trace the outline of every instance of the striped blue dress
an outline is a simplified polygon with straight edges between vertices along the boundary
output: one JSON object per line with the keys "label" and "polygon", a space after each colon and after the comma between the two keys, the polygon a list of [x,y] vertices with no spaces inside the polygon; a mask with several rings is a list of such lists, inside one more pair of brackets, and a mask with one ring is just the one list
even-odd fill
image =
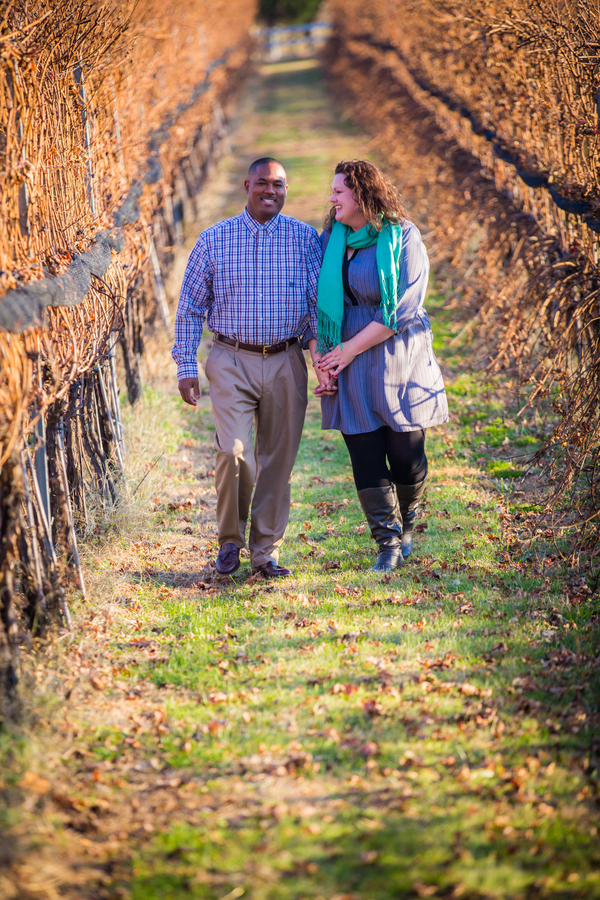
{"label": "striped blue dress", "polygon": [[[429,261],[419,230],[407,221],[403,226],[402,272],[398,282],[407,286],[398,303],[396,333],[377,345],[360,354],[339,374],[337,395],[322,398],[322,429],[338,429],[347,434],[366,433],[386,425],[399,432],[428,428],[448,421],[447,402],[442,375],[432,350],[432,332],[428,316],[423,306],[429,271]],[[347,341],[373,321],[383,324],[380,289],[376,263],[376,246],[358,250],[348,266],[348,282],[355,301],[344,291],[344,313],[342,325],[342,342]],[[324,253],[331,233],[325,231],[320,235]]]}

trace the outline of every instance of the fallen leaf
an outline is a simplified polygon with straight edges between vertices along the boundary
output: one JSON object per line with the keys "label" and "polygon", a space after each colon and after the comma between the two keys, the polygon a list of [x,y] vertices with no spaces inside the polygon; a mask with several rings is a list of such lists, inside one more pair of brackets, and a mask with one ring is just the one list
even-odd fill
{"label": "fallen leaf", "polygon": [[473,685],[467,682],[466,682],[461,685],[459,689],[461,693],[467,696],[477,696],[479,693],[479,689]]}
{"label": "fallen leaf", "polygon": [[437,892],[437,886],[433,885],[426,885],[419,881],[416,881],[413,885],[413,890],[417,895],[419,897],[429,897],[434,896]]}
{"label": "fallen leaf", "polygon": [[27,771],[18,783],[18,786],[25,790],[29,791],[34,794],[43,795],[47,794],[51,788],[51,782],[34,772]]}
{"label": "fallen leaf", "polygon": [[366,757],[370,757],[379,754],[379,748],[376,742],[372,741],[368,741],[360,748],[359,752]]}
{"label": "fallen leaf", "polygon": [[211,720],[205,727],[208,733],[212,735],[218,735],[223,732],[227,725],[227,720],[217,719],[215,720]]}
{"label": "fallen leaf", "polygon": [[226,693],[218,691],[214,691],[209,693],[209,702],[216,705],[227,702],[228,696]]}
{"label": "fallen leaf", "polygon": [[330,688],[330,693],[336,694],[341,693],[348,695],[358,690],[358,685],[350,683],[335,683],[331,689]]}
{"label": "fallen leaf", "polygon": [[261,572],[257,572],[256,574],[249,577],[246,582],[248,584],[252,584],[259,583],[265,581],[265,580]]}
{"label": "fallen leaf", "polygon": [[383,707],[381,703],[376,699],[372,698],[366,698],[362,703],[362,707],[364,711],[368,716],[373,717],[380,715],[383,711]]}

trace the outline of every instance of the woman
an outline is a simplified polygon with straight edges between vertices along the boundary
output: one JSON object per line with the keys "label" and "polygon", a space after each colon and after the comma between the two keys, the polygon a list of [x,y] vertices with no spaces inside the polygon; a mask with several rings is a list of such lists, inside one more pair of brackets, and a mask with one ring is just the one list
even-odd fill
{"label": "woman", "polygon": [[349,451],[358,496],[379,551],[373,571],[386,572],[401,566],[412,550],[414,522],[429,468],[425,451],[425,429],[449,420],[442,374],[433,353],[430,322],[423,306],[429,270],[428,257],[418,229],[409,221],[395,189],[375,166],[365,160],[339,162],[333,179],[331,205],[321,237],[324,254],[318,289],[318,336],[309,343],[319,381],[315,394],[322,397],[322,428],[340,429]]}

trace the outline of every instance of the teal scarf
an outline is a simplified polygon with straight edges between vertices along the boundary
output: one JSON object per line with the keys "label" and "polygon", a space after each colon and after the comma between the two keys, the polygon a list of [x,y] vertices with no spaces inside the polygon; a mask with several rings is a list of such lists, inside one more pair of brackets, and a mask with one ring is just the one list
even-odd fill
{"label": "teal scarf", "polygon": [[395,329],[397,304],[399,296],[400,259],[402,246],[402,229],[400,225],[385,224],[379,233],[369,223],[354,233],[350,227],[334,221],[319,277],[317,311],[318,322],[317,351],[322,354],[341,343],[341,327],[344,309],[342,269],[343,259],[348,247],[360,249],[376,245],[376,258],[381,294],[381,305],[385,326]]}

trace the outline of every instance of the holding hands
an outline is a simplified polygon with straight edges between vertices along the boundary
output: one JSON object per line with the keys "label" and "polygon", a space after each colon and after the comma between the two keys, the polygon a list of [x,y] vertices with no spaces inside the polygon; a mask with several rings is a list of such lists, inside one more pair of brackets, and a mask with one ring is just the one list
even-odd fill
{"label": "holding hands", "polygon": [[322,370],[319,365],[320,359],[314,363],[315,372],[319,382],[318,386],[314,389],[313,394],[317,397],[330,396],[335,394],[338,390],[337,379]]}
{"label": "holding hands", "polygon": [[316,346],[318,342],[314,338],[309,341],[309,348],[314,369],[319,383],[313,392],[315,396],[320,397],[333,395],[337,392],[338,388],[336,376],[321,367],[321,363],[326,357],[317,355]]}
{"label": "holding hands", "polygon": [[316,397],[330,396],[336,393],[338,389],[337,378],[340,372],[350,364],[357,354],[352,350],[347,343],[344,347],[338,345],[321,357],[315,360],[315,371],[319,380],[319,384],[313,393]]}

